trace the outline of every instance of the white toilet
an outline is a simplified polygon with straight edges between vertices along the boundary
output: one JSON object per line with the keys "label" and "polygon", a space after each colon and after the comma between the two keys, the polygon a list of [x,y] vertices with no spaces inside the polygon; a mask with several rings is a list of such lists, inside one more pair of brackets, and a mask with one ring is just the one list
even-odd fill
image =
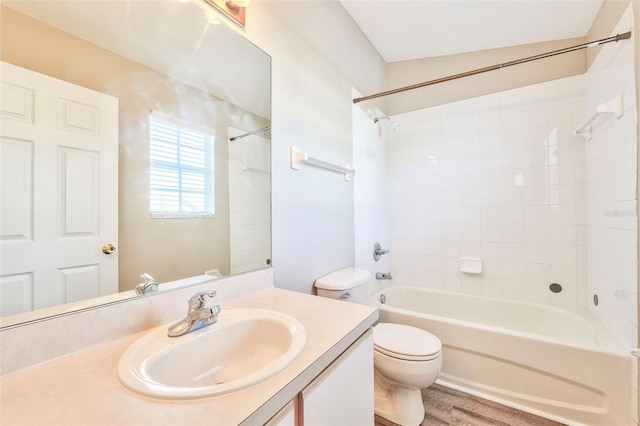
{"label": "white toilet", "polygon": [[[421,329],[405,325],[388,323],[380,323],[373,327],[375,383],[375,414],[393,422],[405,426],[413,426],[421,424],[425,415],[421,393],[421,389],[428,387],[434,383],[439,374],[442,362],[440,340],[435,336]],[[371,276],[368,271],[352,268],[347,268],[332,273],[316,280],[315,285],[319,296],[356,302],[365,303],[367,294],[367,284]]]}

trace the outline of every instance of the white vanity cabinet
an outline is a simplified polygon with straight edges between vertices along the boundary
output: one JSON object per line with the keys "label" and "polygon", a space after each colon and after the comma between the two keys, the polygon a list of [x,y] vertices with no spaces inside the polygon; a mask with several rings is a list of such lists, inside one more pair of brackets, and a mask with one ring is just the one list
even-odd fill
{"label": "white vanity cabinet", "polygon": [[373,333],[370,328],[346,350],[331,364],[316,377],[291,401],[266,423],[266,426],[325,426],[330,425],[351,426],[374,425]]}
{"label": "white vanity cabinet", "polygon": [[[210,418],[215,425],[323,426],[374,425],[373,347],[371,327],[379,316],[374,307],[352,303],[345,303],[275,288],[271,288],[226,304],[222,309],[270,309],[299,319],[308,335],[305,348],[295,362],[274,376],[258,384],[221,397],[201,398],[185,401],[165,401],[143,397],[124,388],[114,372],[124,352],[149,331],[144,331],[58,358],[0,377],[0,394],[3,424],[83,424],[106,425],[130,423],[131,416],[136,416],[140,425],[180,424],[197,422],[203,418]],[[0,332],[3,344],[16,341],[11,329]],[[60,327],[44,322],[40,335],[47,336],[46,332]],[[114,411],[113,406],[127,407],[127,410]],[[22,330],[19,337],[29,334]],[[70,326],[76,325],[76,321],[69,322]]]}
{"label": "white vanity cabinet", "polygon": [[300,401],[302,422],[303,426],[350,425],[358,426],[374,424],[374,397],[373,334],[371,328],[355,342],[338,358],[307,386],[301,393]]}

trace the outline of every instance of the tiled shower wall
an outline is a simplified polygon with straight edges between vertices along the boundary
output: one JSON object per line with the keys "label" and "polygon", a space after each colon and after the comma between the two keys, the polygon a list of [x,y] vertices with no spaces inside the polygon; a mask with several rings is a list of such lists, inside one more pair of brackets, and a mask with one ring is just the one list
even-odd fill
{"label": "tiled shower wall", "polygon": [[[617,94],[621,94],[623,115],[618,119],[603,117],[594,123],[593,138],[586,142],[587,214],[587,231],[588,241],[587,260],[588,308],[627,348],[635,348],[638,344],[638,228],[636,184],[637,168],[637,122],[636,89],[634,75],[634,38],[602,48],[586,75],[586,92],[585,117],[591,117],[597,110],[599,105],[605,104]],[[631,8],[623,16],[614,33],[623,33],[632,29]],[[594,296],[598,297],[598,306],[594,302]]]}
{"label": "tiled shower wall", "polygon": [[[584,305],[586,301],[586,198],[585,141],[571,133],[584,119],[584,76],[577,76],[394,116],[401,125],[389,147],[392,238],[392,268],[396,282],[466,293],[566,305]],[[482,258],[483,274],[460,273],[459,257]],[[561,283],[562,291],[554,294],[549,288],[550,283]]]}
{"label": "tiled shower wall", "polygon": [[[271,249],[270,217],[271,201],[270,141],[257,135],[252,135],[229,143],[229,195],[230,217],[230,274],[236,274],[266,267],[270,265]],[[229,127],[229,136],[236,136],[246,132]]]}
{"label": "tiled shower wall", "polygon": [[[382,119],[378,124],[374,123],[374,118],[384,116],[381,112],[362,109],[359,105],[353,105],[353,143],[355,166],[357,174],[353,179],[354,191],[354,214],[355,268],[368,270],[371,274],[369,293],[377,291],[387,281],[375,280],[376,272],[391,272],[391,254],[383,255],[378,261],[374,261],[373,250],[377,241],[383,249],[390,249],[390,229],[387,170],[389,139],[391,135],[390,122]],[[362,95],[354,90],[354,98]]]}
{"label": "tiled shower wall", "polygon": [[[391,213],[392,269],[396,282],[459,292],[566,305],[587,306],[609,331],[629,349],[638,346],[638,314],[637,119],[634,72],[634,43],[633,39],[603,47],[586,74],[394,116],[401,126],[388,145],[389,169],[389,204]],[[604,115],[594,122],[591,141],[572,133],[617,93],[622,94],[623,114],[618,120]],[[459,257],[482,258],[483,274],[460,273]],[[613,33],[623,33],[634,28],[629,9]],[[550,283],[560,283],[563,291],[554,294],[549,288]]]}

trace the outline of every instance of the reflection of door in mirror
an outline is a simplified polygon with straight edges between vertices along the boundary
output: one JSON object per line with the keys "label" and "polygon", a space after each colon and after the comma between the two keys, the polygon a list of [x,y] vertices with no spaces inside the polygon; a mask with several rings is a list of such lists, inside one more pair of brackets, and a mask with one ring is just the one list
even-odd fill
{"label": "reflection of door in mirror", "polygon": [[1,63],[2,90],[1,95],[2,123],[1,167],[0,172],[1,189],[0,264],[0,313],[5,316],[117,292],[118,254],[101,248],[106,244],[118,245],[117,220],[118,99],[107,95],[6,63]]}

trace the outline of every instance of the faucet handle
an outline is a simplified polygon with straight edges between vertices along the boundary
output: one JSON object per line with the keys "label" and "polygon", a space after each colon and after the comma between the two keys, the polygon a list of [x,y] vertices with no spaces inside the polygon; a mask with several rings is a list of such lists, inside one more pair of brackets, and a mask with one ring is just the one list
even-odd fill
{"label": "faucet handle", "polygon": [[204,291],[196,293],[189,299],[188,303],[191,308],[196,309],[200,309],[204,307],[206,303],[205,296],[212,298],[216,295],[216,290],[210,290],[208,291]]}
{"label": "faucet handle", "polygon": [[389,250],[383,250],[379,242],[376,242],[374,246],[373,255],[373,257],[376,262],[379,261],[382,255],[389,253]]}

